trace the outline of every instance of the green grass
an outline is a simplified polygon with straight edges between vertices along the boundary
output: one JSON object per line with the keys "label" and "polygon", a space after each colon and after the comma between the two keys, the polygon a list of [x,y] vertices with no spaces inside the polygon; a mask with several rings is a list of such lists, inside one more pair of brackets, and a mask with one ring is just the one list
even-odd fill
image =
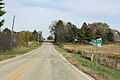
{"label": "green grass", "polygon": [[[112,78],[112,80],[120,80],[120,70],[112,69],[109,68],[98,64],[96,66],[95,62],[92,62],[86,59],[82,58],[79,54],[69,53],[62,48],[61,49],[58,45],[54,45],[54,46],[57,50],[59,52],[68,56],[73,60],[75,60],[75,62],[79,65],[86,67],[92,70],[93,71],[100,73],[108,77]],[[99,80],[98,78],[97,80]]]}
{"label": "green grass", "polygon": [[0,61],[3,60],[14,57],[18,55],[21,55],[26,53],[34,49],[35,49],[41,45],[42,45],[42,42],[38,43],[39,42],[35,42],[33,43],[27,47],[22,47],[18,48],[16,47],[12,49],[9,51],[4,52],[0,52]]}
{"label": "green grass", "polygon": [[120,80],[120,70],[112,69],[109,68],[101,65],[96,65],[95,62],[92,62],[79,56],[78,54],[72,54],[72,58],[73,57],[78,60],[79,64],[89,68],[96,71],[100,73],[104,73],[103,74],[112,78],[114,79],[112,80]]}

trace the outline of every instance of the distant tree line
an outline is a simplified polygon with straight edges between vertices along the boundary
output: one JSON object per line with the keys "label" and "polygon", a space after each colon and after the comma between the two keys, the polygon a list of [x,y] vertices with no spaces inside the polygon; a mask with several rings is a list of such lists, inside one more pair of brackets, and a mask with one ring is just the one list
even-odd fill
{"label": "distant tree line", "polygon": [[75,43],[73,42],[88,43],[93,39],[102,38],[104,42],[114,42],[114,35],[113,31],[107,23],[97,22],[91,23],[93,24],[86,24],[88,23],[84,22],[81,28],[77,28],[76,25],[72,24],[71,22],[67,22],[67,23],[61,20],[57,20],[59,21],[53,21],[49,27],[50,29],[50,33],[55,35],[53,36],[55,41],[55,42],[60,43],[71,42]]}
{"label": "distant tree line", "polygon": [[[1,32],[0,33],[0,51],[5,51],[9,50],[13,47],[19,47],[28,46],[29,41],[30,42],[37,41],[38,39],[38,33],[35,29],[33,32],[28,31],[14,32],[13,39],[13,41],[11,38],[11,30],[7,28],[6,28]],[[12,41],[12,45],[9,43],[11,43],[11,39]]]}
{"label": "distant tree line", "polygon": [[53,40],[53,36],[51,35],[47,37],[47,40]]}

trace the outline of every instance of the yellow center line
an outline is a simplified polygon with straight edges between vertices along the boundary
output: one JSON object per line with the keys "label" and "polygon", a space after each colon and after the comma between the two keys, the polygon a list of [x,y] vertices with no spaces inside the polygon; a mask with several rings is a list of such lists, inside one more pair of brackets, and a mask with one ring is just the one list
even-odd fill
{"label": "yellow center line", "polygon": [[21,75],[22,75],[23,72],[34,63],[37,61],[38,61],[39,58],[35,59],[37,58],[35,58],[25,64],[22,68],[18,69],[12,76],[7,79],[10,80],[15,80]]}
{"label": "yellow center line", "polygon": [[23,67],[17,70],[10,78],[14,76],[14,75],[18,73],[22,70],[35,59],[32,59],[32,60],[28,62],[24,65],[23,66]]}

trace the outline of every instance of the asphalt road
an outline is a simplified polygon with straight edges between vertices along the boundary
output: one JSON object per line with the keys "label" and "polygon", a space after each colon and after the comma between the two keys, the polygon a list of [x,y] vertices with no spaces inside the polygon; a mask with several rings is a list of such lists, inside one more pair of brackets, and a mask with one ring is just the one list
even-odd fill
{"label": "asphalt road", "polygon": [[94,79],[84,73],[80,71],[79,71],[75,68],[62,57],[55,49],[52,44],[53,43],[49,43],[45,42],[42,46],[26,54],[19,56],[18,56],[14,58],[3,61],[0,62],[0,80],[94,80]]}

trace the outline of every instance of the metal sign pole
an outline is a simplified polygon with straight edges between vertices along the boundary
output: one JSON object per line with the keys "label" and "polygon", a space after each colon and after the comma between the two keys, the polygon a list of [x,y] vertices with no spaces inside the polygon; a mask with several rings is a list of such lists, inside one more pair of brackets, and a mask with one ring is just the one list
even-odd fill
{"label": "metal sign pole", "polygon": [[97,46],[98,42],[96,45],[96,66],[98,62],[98,44]]}
{"label": "metal sign pole", "polygon": [[[95,58],[96,60],[96,65],[98,62],[98,55],[97,51],[98,53],[98,48],[97,47],[100,47],[101,49],[102,39],[100,38],[95,40],[93,39],[90,43],[96,46],[96,52]],[[93,60],[92,58],[91,62]]]}
{"label": "metal sign pole", "polygon": [[96,55],[97,53],[97,43],[96,45]]}

